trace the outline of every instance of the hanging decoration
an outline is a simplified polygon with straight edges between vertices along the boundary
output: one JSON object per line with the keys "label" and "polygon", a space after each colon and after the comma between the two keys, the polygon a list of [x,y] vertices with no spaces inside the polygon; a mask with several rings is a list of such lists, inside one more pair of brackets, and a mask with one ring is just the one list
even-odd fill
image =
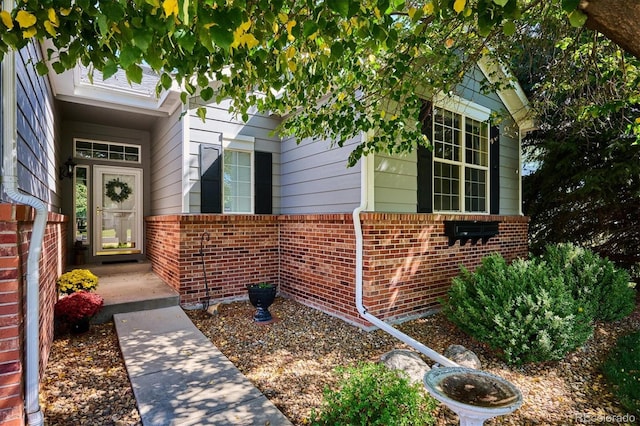
{"label": "hanging decoration", "polygon": [[126,200],[132,192],[130,186],[125,182],[120,181],[118,177],[107,182],[105,186],[106,190],[106,196],[111,200],[115,202],[119,203]]}

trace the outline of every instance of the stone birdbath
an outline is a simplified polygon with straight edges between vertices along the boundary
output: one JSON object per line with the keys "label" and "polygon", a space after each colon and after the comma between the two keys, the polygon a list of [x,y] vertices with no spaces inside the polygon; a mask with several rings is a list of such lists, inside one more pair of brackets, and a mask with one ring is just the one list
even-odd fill
{"label": "stone birdbath", "polygon": [[521,392],[511,383],[500,377],[484,371],[462,367],[440,367],[432,369],[425,374],[423,380],[425,387],[433,397],[443,403],[458,415],[460,426],[482,426],[485,420],[499,416],[509,414],[521,406],[523,402]]}

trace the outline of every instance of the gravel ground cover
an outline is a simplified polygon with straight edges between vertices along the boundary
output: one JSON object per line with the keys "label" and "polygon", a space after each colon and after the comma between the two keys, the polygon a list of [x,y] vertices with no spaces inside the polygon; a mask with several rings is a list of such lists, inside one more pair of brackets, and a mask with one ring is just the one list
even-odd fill
{"label": "gravel ground cover", "polygon": [[40,403],[45,416],[47,426],[66,425],[109,425],[120,426],[141,425],[140,418],[119,346],[113,322],[99,325],[92,325],[89,332],[79,335],[61,335],[54,340],[48,363],[42,382],[40,397]]}
{"label": "gravel ground cover", "polygon": [[[306,425],[312,408],[320,408],[323,388],[338,383],[334,368],[341,365],[354,365],[362,361],[378,361],[382,354],[394,348],[407,348],[404,344],[381,331],[366,332],[341,320],[287,299],[277,298],[270,310],[277,320],[269,325],[259,325],[252,322],[253,307],[247,302],[236,302],[220,305],[216,316],[211,316],[201,311],[188,311],[188,315],[200,330],[296,425]],[[490,421],[486,425],[549,425],[636,424],[611,394],[598,367],[620,334],[640,329],[640,304],[630,317],[613,323],[597,325],[593,336],[584,347],[569,355],[564,360],[513,367],[506,365],[487,347],[460,332],[441,314],[407,322],[398,326],[400,330],[440,352],[451,344],[461,344],[475,352],[482,362],[484,369],[504,377],[520,388],[524,397],[524,405],[513,414]],[[139,417],[112,323],[93,327],[89,333],[79,336],[63,336],[55,341],[43,383],[41,399],[48,425],[139,425]],[[439,425],[458,425],[457,417],[442,405],[436,413]]]}

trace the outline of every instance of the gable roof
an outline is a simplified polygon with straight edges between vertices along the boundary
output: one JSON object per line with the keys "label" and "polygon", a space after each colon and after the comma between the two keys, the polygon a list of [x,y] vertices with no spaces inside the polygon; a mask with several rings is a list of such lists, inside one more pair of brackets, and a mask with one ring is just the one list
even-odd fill
{"label": "gable roof", "polygon": [[478,60],[477,65],[487,79],[492,84],[503,82],[507,82],[506,86],[497,90],[497,94],[517,124],[521,132],[525,133],[537,128],[529,102],[520,84],[507,67],[484,55]]}

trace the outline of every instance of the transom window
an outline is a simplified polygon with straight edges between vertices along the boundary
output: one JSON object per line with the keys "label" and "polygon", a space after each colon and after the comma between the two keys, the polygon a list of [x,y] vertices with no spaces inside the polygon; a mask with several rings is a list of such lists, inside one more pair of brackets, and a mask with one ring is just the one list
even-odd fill
{"label": "transom window", "polygon": [[141,147],[137,145],[124,144],[108,142],[91,141],[76,139],[74,142],[74,157],[80,158],[105,160],[134,163],[141,163]]}
{"label": "transom window", "polygon": [[487,122],[478,121],[461,113],[454,112],[444,108],[435,106],[433,110],[433,128],[434,194],[434,211],[479,212],[488,212],[488,180],[489,154],[488,150],[489,128]]}
{"label": "transom window", "polygon": [[223,152],[223,211],[226,213],[253,213],[253,193],[252,152],[240,151],[225,149]]}

